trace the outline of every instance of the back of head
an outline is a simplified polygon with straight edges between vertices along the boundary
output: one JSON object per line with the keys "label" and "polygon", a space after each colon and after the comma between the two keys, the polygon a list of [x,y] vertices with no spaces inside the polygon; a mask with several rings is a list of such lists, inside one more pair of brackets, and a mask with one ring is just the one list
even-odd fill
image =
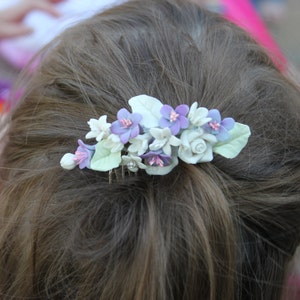
{"label": "back of head", "polygon": [[[7,144],[1,159],[1,173],[0,292],[4,299],[24,298],[33,299],[190,299],[256,299],[273,300],[280,299],[287,264],[300,241],[300,186],[300,118],[299,90],[282,76],[261,48],[237,27],[187,1],[149,0],[143,1],[132,1],[96,16],[66,31],[48,47],[42,63],[26,87],[23,98],[11,116]],[[252,133],[247,146],[236,159],[228,160],[216,155],[212,162],[193,165],[182,162],[170,173],[164,176],[151,176],[140,170],[136,176],[115,171],[112,183],[107,173],[78,168],[66,173],[58,164],[64,153],[73,152],[78,138],[84,136],[88,130],[87,120],[107,114],[109,121],[114,120],[119,109],[128,108],[128,99],[139,94],[150,95],[173,107],[183,103],[190,105],[196,101],[203,107],[219,109],[222,113],[250,126]]]}

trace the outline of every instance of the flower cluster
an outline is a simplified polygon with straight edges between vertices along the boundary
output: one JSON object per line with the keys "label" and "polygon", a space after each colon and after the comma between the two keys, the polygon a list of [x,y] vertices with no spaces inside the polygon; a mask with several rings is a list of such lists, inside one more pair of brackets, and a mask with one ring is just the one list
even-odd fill
{"label": "flower cluster", "polygon": [[197,101],[190,107],[183,104],[175,108],[161,103],[158,99],[145,95],[140,95],[130,99],[129,102],[132,112],[124,108],[118,111],[116,122],[108,123],[106,114],[98,119],[92,119],[88,122],[90,129],[86,136],[87,139],[96,139],[97,143],[93,145],[88,145],[79,140],[76,154],[68,153],[63,156],[60,163],[64,169],[70,170],[76,167],[87,168],[97,171],[109,171],[122,165],[127,167],[133,173],[143,168],[149,175],[164,175],[170,172],[178,163],[178,158],[189,164],[194,164],[212,161],[214,153],[230,158],[236,157],[245,146],[250,135],[250,130],[248,126],[234,121],[231,117],[222,120],[220,113],[217,109],[209,109],[202,107],[198,107]]}

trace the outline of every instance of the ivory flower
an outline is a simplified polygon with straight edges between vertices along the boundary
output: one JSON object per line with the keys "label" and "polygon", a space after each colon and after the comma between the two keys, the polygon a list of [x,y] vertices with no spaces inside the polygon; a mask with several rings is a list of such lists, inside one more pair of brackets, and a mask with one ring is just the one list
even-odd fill
{"label": "ivory flower", "polygon": [[111,134],[104,140],[105,142],[105,147],[111,150],[112,153],[121,151],[124,147],[123,143],[120,140],[119,136],[115,134]]}
{"label": "ivory flower", "polygon": [[191,130],[185,130],[181,135],[181,144],[178,150],[178,157],[182,160],[187,163],[194,164],[201,162],[210,162],[213,158],[213,151],[212,147],[217,141],[215,136],[207,133],[203,133],[203,131]]}
{"label": "ivory flower", "polygon": [[191,107],[188,116],[188,118],[191,124],[191,125],[198,126],[202,126],[212,120],[208,116],[208,109],[204,107],[199,107],[198,109],[198,103],[196,102],[194,102]]}
{"label": "ivory flower", "polygon": [[77,165],[77,164],[74,160],[75,154],[69,153],[67,153],[61,158],[60,163],[60,164],[63,169],[70,170],[74,169]]}
{"label": "ivory flower", "polygon": [[155,139],[152,144],[149,145],[149,149],[153,151],[158,151],[156,150],[162,149],[165,154],[167,155],[171,155],[171,150],[172,152],[171,146],[179,146],[181,143],[180,139],[177,138],[171,133],[170,128],[167,127],[162,129],[158,128],[152,128],[150,129],[150,133]]}
{"label": "ivory flower", "polygon": [[146,165],[142,163],[142,158],[138,156],[130,155],[126,155],[128,156],[123,155],[122,158],[122,165],[126,165],[128,169],[132,172],[137,172],[139,168],[140,169],[146,169],[147,167]]}
{"label": "ivory flower", "polygon": [[90,127],[91,131],[86,134],[86,139],[96,138],[96,139],[98,142],[105,138],[110,134],[110,130],[109,129],[111,125],[110,123],[107,123],[107,117],[105,114],[98,119],[91,119],[87,122]]}
{"label": "ivory flower", "polygon": [[128,148],[128,152],[134,154],[132,153],[136,153],[139,156],[143,154],[147,151],[149,144],[149,140],[151,139],[151,135],[148,133],[146,133],[142,135],[139,135],[133,139],[129,140],[130,144],[131,144]]}

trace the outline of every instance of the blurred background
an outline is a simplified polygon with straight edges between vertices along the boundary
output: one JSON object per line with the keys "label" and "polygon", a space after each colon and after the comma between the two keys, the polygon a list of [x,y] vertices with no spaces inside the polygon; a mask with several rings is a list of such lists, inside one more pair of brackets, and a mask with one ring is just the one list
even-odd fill
{"label": "blurred background", "polygon": [[[285,56],[292,65],[300,71],[300,0],[251,0],[253,5],[256,5],[256,11],[266,25],[274,40],[279,46]],[[0,80],[3,81],[13,82],[19,73],[22,66],[14,63],[6,58],[4,58],[5,54],[0,47]],[[208,8],[222,13],[222,8],[219,4],[219,0],[193,0],[207,6]],[[13,4],[13,0],[0,0],[0,10],[6,9],[5,7]],[[9,51],[13,51],[14,43],[16,39],[19,43],[21,38],[9,39],[8,43],[10,47]],[[279,3],[279,6],[268,8],[264,3]],[[98,1],[93,0],[90,5],[94,8],[93,12],[98,9],[95,4]],[[73,7],[79,0],[67,0],[62,2],[73,3]],[[102,6],[110,0],[99,0]],[[52,4],[56,6],[67,4],[65,3]],[[235,0],[236,3],[246,1],[244,0]],[[25,39],[30,40],[30,36],[26,36]],[[22,52],[22,48],[18,48],[17,51]],[[59,22],[60,18],[53,20]],[[20,44],[16,43],[17,47]],[[14,2],[18,3],[17,0]]]}
{"label": "blurred background", "polygon": [[272,34],[274,38],[277,42],[286,56],[291,62],[294,65],[300,70],[300,0],[287,0],[285,10],[281,19],[274,23],[270,23],[268,27],[269,27]]}

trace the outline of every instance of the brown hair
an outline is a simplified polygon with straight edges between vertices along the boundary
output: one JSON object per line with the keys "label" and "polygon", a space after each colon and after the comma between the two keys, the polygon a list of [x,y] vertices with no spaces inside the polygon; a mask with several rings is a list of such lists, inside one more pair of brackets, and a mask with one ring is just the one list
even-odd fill
{"label": "brown hair", "polygon": [[[26,87],[23,98],[11,116],[7,143],[1,162],[1,174],[0,291],[2,299],[26,298],[31,299],[139,299],[189,300],[202,299],[219,300],[240,299],[280,300],[286,267],[300,241],[300,145],[299,90],[280,74],[263,50],[240,29],[219,17],[185,1],[148,0],[130,2],[102,13],[66,31],[50,45],[40,66]],[[78,138],[83,138],[88,131],[87,120],[106,114],[111,122],[120,108],[128,108],[128,99],[139,94],[149,94],[174,107],[183,103],[190,105],[197,100],[200,106],[219,109],[224,117],[230,116],[251,127],[252,135],[247,146],[237,158],[229,160],[216,156],[212,162],[192,166],[181,162],[170,174],[163,176],[150,176],[141,170],[137,175],[120,178],[118,169],[111,185],[108,181],[108,174],[79,168],[67,172],[58,165],[63,153],[74,152]]]}

